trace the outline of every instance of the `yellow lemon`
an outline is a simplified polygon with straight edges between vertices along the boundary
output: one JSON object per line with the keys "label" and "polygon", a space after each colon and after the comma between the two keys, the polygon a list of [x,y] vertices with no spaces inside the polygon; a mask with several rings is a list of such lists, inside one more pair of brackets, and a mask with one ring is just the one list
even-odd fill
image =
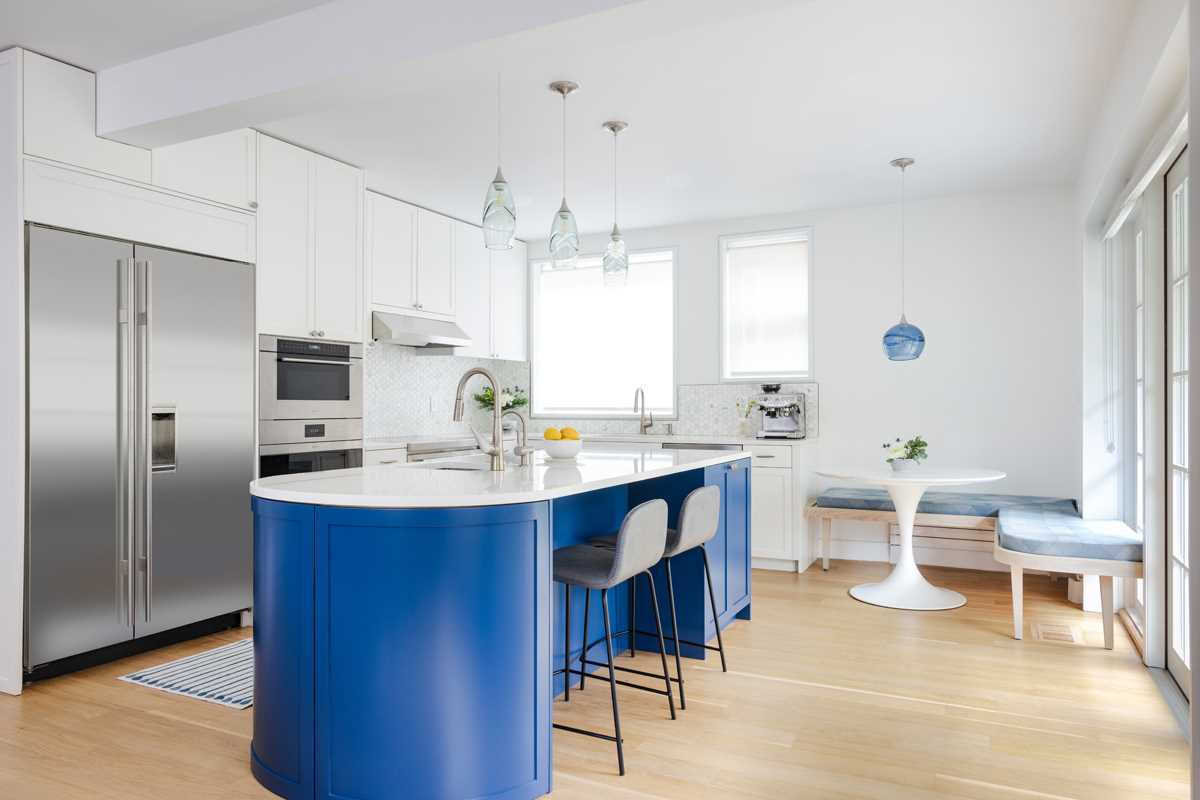
{"label": "yellow lemon", "polygon": [[570,440],[578,440],[580,436],[579,432],[572,427],[565,427],[561,429],[561,435],[563,439]]}
{"label": "yellow lemon", "polygon": [[543,437],[546,440],[560,440],[564,437],[557,427],[549,427],[544,430]]}

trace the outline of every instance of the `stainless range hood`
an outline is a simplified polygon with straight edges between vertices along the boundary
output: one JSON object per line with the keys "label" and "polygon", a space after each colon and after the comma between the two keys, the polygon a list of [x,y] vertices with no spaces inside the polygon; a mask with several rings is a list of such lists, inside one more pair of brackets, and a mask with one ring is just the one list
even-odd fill
{"label": "stainless range hood", "polygon": [[414,347],[464,347],[472,345],[472,341],[468,334],[454,322],[375,311],[372,315],[372,336],[374,340],[386,343]]}

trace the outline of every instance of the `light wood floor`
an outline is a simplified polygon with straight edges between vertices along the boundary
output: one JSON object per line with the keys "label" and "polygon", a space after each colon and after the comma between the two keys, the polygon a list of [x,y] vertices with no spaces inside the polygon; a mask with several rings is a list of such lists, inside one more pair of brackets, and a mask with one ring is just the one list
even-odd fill
{"label": "light wood floor", "polygon": [[[735,623],[726,636],[731,672],[723,675],[715,659],[685,664],[690,707],[671,723],[660,697],[628,690],[620,694],[629,775],[618,778],[611,744],[555,731],[555,800],[866,798],[1006,800],[1024,798],[1185,798],[1188,784],[1188,744],[1120,626],[1115,651],[1102,651],[1099,615],[1085,615],[1061,599],[1064,589],[1038,577],[1027,577],[1025,642],[1010,639],[1008,575],[927,568],[930,579],[965,593],[969,604],[950,612],[902,612],[869,607],[847,597],[849,585],[885,575],[885,565],[837,561],[826,575],[815,567],[803,575],[754,572],[754,621]],[[0,697],[0,797],[15,800],[273,798],[253,781],[247,765],[253,715],[118,682],[117,675],[246,636],[246,631],[233,631],[31,686],[22,697]],[[567,704],[555,703],[556,719],[598,728],[610,724],[607,686],[597,681]],[[657,657],[640,656],[640,666],[657,669]]]}

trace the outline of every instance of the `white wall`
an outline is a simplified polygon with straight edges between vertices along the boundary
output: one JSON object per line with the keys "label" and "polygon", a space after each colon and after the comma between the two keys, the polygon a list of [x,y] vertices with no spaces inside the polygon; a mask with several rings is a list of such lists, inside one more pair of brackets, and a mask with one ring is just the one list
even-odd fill
{"label": "white wall", "polygon": [[[908,318],[924,330],[929,345],[916,362],[892,363],[883,356],[880,336],[899,316],[899,208],[895,205],[803,212],[776,216],[626,231],[631,249],[677,246],[679,255],[678,318],[679,383],[710,383],[718,380],[718,235],[803,225],[814,226],[815,376],[821,391],[819,458],[825,464],[868,463],[880,458],[884,439],[920,433],[930,442],[930,463],[996,467],[1010,473],[996,491],[1078,497],[1080,493],[1081,275],[1070,193],[1066,189],[940,198],[909,203]],[[605,235],[584,236],[584,252],[600,252]],[[546,252],[543,241],[530,246],[531,259]],[[909,185],[920,181],[917,164]]]}
{"label": "white wall", "polygon": [[[0,559],[0,692],[19,693],[22,685],[22,658],[24,559],[20,556],[24,551],[25,517],[25,389],[24,370],[9,368],[0,388],[0,550],[6,557]],[[0,351],[23,359],[25,312],[23,221],[21,201],[21,59],[19,50],[12,49],[0,54],[0,304]]]}

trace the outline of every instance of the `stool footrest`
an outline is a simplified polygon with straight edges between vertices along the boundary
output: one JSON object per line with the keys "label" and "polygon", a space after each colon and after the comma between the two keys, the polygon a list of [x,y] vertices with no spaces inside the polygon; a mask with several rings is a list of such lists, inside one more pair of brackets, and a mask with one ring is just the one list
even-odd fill
{"label": "stool footrest", "polygon": [[[618,685],[641,690],[663,696],[667,696],[666,690],[649,687],[617,679],[614,683]],[[662,680],[664,676],[630,668],[615,666],[616,670],[634,673],[643,676]],[[586,673],[589,678],[609,682],[613,680],[612,676],[602,677],[593,673]],[[607,663],[588,661],[584,660],[584,664],[608,669]],[[571,669],[570,673],[581,675],[586,674],[581,670]]]}
{"label": "stool footrest", "polygon": [[553,723],[553,728],[566,731],[589,736],[595,738],[613,742],[621,741],[623,744],[623,739],[619,740],[615,736],[557,723]]}

